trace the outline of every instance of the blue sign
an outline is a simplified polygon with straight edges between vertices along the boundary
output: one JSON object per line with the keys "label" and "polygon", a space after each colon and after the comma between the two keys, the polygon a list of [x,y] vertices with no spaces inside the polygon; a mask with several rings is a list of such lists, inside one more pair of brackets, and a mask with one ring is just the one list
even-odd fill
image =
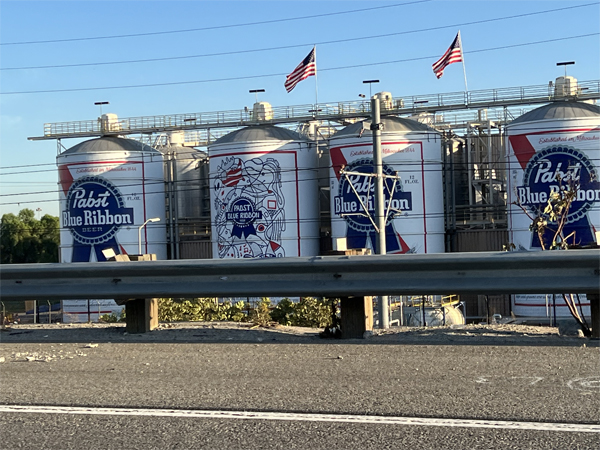
{"label": "blue sign", "polygon": [[[587,213],[594,204],[600,201],[600,185],[596,168],[584,153],[571,147],[563,146],[553,146],[536,153],[529,161],[524,171],[523,185],[516,188],[517,203],[525,207],[536,216],[541,215],[548,204],[551,194],[575,189],[576,196],[569,209],[564,230],[565,237],[574,232],[575,243],[585,245],[595,242],[594,237]],[[555,225],[551,223],[544,236],[544,240],[550,242],[554,233]],[[537,232],[533,234],[532,247],[541,247]]]}
{"label": "blue sign", "polygon": [[[376,217],[375,204],[375,177],[368,175],[376,173],[372,159],[361,159],[352,162],[344,168],[346,172],[356,172],[366,175],[352,174],[345,175],[340,179],[338,195],[334,197],[334,214],[344,217],[348,227],[347,232],[347,244],[349,248],[368,248],[367,241],[370,241],[370,248],[376,249],[377,235],[371,219]],[[402,250],[398,235],[393,226],[394,217],[402,212],[412,211],[412,194],[408,192],[403,192],[401,183],[397,181],[394,187],[394,178],[384,178],[384,207],[389,213],[386,219],[386,245],[388,254]],[[392,176],[396,174],[389,165],[383,164],[383,174]]]}
{"label": "blue sign", "polygon": [[134,221],[133,208],[126,208],[121,194],[115,185],[108,180],[100,177],[83,177],[74,182],[67,193],[66,208],[62,215],[62,226],[71,230],[74,241],[72,262],[88,262],[94,246],[98,262],[105,259],[101,251],[111,247],[117,254],[121,253],[115,236],[122,225],[133,225]]}

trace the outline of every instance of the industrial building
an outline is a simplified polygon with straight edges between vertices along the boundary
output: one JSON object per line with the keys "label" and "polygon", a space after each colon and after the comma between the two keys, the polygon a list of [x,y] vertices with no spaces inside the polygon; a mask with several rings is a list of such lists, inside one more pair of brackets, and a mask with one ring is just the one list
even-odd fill
{"label": "industrial building", "polygon": [[[61,202],[61,262],[102,261],[108,247],[116,254],[155,253],[159,259],[224,258],[255,258],[323,255],[339,249],[375,249],[375,229],[373,218],[373,146],[370,101],[358,101],[276,108],[263,101],[237,111],[126,118],[106,113],[96,120],[45,124],[44,135],[32,140],[56,140]],[[390,92],[377,92],[383,124],[381,141],[385,178],[387,253],[426,253],[516,250],[527,251],[541,250],[539,237],[530,231],[531,215],[544,208],[550,195],[570,183],[579,189],[567,220],[570,236],[581,246],[594,243],[600,226],[600,190],[597,171],[600,152],[600,108],[594,104],[600,96],[600,81],[580,82],[566,75],[546,85],[395,98]],[[493,313],[546,316],[547,300],[542,296],[466,298],[467,317]],[[69,149],[62,144],[67,138],[91,138]]]}

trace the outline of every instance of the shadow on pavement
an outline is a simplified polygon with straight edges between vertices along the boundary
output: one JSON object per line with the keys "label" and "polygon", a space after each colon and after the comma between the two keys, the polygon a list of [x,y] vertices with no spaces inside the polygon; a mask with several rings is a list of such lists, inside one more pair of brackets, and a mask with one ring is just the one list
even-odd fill
{"label": "shadow on pavement", "polygon": [[143,334],[126,334],[124,324],[80,325],[18,325],[0,331],[0,343],[5,344],[32,343],[136,343],[159,344],[163,343],[200,344],[300,344],[315,345],[319,344],[356,345],[420,345],[511,346],[569,347],[600,347],[600,341],[579,337],[559,336],[554,328],[532,327],[525,327],[521,330],[515,327],[493,326],[434,327],[428,328],[396,328],[384,333],[378,332],[364,339],[348,339],[320,338],[319,333],[323,330],[289,327],[259,328],[236,324],[230,325],[203,323],[179,323],[174,325],[164,324],[154,331]]}

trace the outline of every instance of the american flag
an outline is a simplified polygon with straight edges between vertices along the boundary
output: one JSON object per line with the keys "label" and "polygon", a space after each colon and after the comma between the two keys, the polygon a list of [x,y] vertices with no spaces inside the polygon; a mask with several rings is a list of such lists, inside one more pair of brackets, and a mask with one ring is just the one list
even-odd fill
{"label": "american flag", "polygon": [[460,30],[449,48],[445,53],[438,61],[434,63],[432,67],[435,74],[438,79],[442,77],[444,70],[448,65],[453,63],[462,62],[463,58],[461,45]]}
{"label": "american flag", "polygon": [[286,78],[285,85],[284,85],[288,93],[292,91],[299,82],[311,76],[316,76],[316,49],[314,46],[311,51],[303,61],[295,68],[293,72],[289,74]]}

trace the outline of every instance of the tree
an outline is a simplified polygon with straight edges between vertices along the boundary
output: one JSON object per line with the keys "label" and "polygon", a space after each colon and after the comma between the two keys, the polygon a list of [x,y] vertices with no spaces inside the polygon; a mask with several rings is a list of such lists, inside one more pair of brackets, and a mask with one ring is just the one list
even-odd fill
{"label": "tree", "polygon": [[[577,198],[577,193],[580,187],[578,181],[568,180],[565,186],[562,179],[556,176],[558,190],[550,193],[547,202],[544,207],[532,208],[531,213],[526,206],[518,202],[513,203],[521,208],[531,221],[530,230],[537,235],[542,250],[565,250],[578,247],[574,231],[565,236],[565,227],[572,204]],[[585,336],[590,337],[592,333],[583,313],[580,299],[578,294],[561,294],[571,314],[582,330]]]}
{"label": "tree", "polygon": [[36,220],[34,211],[30,209],[23,209],[16,215],[9,213],[2,216],[0,224],[0,263],[4,264],[25,263],[59,262],[58,251],[60,240],[60,225],[58,217],[46,214],[40,220]]}

